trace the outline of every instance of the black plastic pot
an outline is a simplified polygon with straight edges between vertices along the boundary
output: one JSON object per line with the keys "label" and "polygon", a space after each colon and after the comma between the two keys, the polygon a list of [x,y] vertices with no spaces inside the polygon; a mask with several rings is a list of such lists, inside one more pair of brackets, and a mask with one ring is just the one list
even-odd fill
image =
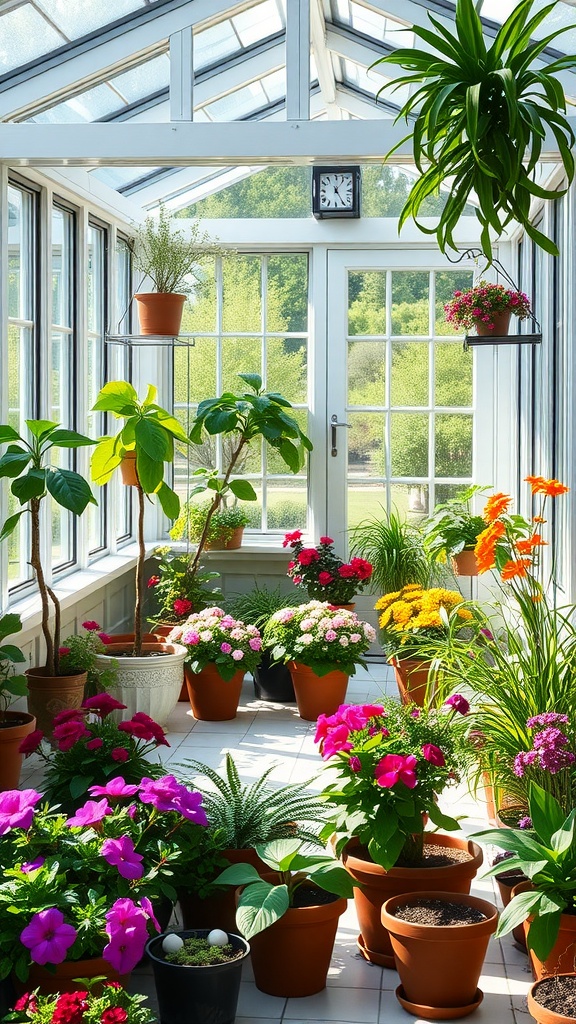
{"label": "black plastic pot", "polygon": [[264,651],[261,661],[254,671],[254,691],[257,699],[280,703],[294,703],[296,700],[291,676],[287,665],[281,664],[272,664],[270,653]]}
{"label": "black plastic pot", "polygon": [[[250,951],[248,943],[238,935],[229,933],[229,940],[234,949],[241,949],[244,955],[227,963],[209,966],[183,966],[167,962],[163,957],[162,950],[163,935],[156,936],[147,942],[146,951],[152,964],[159,1007],[160,1024],[233,1024],[235,1019],[243,964]],[[176,933],[184,939],[191,936],[206,937],[209,933],[209,929],[182,930]]]}

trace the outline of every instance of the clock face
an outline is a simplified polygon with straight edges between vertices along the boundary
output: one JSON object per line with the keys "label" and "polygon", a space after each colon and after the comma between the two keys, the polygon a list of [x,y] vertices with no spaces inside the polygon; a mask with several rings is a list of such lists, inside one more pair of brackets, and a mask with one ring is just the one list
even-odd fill
{"label": "clock face", "polygon": [[324,210],[352,210],[354,201],[353,176],[351,172],[325,172],[319,176],[319,192],[320,208]]}

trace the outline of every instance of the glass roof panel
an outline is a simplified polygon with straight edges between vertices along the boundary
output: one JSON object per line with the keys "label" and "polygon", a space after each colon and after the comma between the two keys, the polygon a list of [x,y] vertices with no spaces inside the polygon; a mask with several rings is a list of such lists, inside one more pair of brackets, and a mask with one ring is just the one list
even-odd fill
{"label": "glass roof panel", "polygon": [[413,46],[414,35],[398,22],[391,18],[384,16],[381,12],[361,5],[354,0],[334,0],[334,14],[336,22],[345,25],[378,41],[388,43],[394,46]]}
{"label": "glass roof panel", "polygon": [[194,62],[196,68],[205,67],[231,54],[240,47],[239,39],[229,19],[214,26],[194,34]]}
{"label": "glass roof panel", "polygon": [[114,86],[128,103],[136,102],[159,90],[168,88],[170,76],[170,63],[168,55],[165,54],[154,58],[110,79],[110,84]]}
{"label": "glass roof panel", "polygon": [[41,11],[45,12],[58,28],[70,39],[76,39],[91,32],[132,12],[145,7],[145,0],[97,0],[97,2],[85,2],[75,3],[71,0],[35,0],[36,5]]}
{"label": "glass roof panel", "polygon": [[[391,80],[381,75],[367,69],[346,58],[341,58],[343,77],[343,82],[375,97],[378,92]],[[409,95],[409,86],[403,86],[397,90],[387,89],[379,95],[380,101],[399,107],[405,103]]]}
{"label": "glass roof panel", "polygon": [[281,68],[265,77],[261,81],[269,101],[273,103],[278,101],[284,98],[286,94],[286,75],[285,68]]}
{"label": "glass roof panel", "polygon": [[267,105],[268,99],[260,81],[255,81],[207,105],[203,108],[210,118],[217,121],[227,121],[236,120],[246,116]]}
{"label": "glass roof panel", "polygon": [[264,2],[256,4],[231,19],[243,47],[249,46],[268,36],[283,30],[284,25],[275,0],[264,0]]}
{"label": "glass roof panel", "polygon": [[102,167],[93,169],[90,173],[95,177],[106,184],[114,188],[118,188],[124,186],[130,182],[140,179],[149,174],[152,174],[160,168],[132,166],[130,167]]}
{"label": "glass roof panel", "polygon": [[48,50],[57,48],[67,42],[30,3],[0,14],[0,74],[10,71],[21,65],[38,58]]}
{"label": "glass roof panel", "polygon": [[56,105],[42,112],[37,113],[28,120],[38,123],[62,123],[91,122],[112,113],[122,105],[122,101],[116,92],[109,88],[105,83],[84,92],[62,103]]}

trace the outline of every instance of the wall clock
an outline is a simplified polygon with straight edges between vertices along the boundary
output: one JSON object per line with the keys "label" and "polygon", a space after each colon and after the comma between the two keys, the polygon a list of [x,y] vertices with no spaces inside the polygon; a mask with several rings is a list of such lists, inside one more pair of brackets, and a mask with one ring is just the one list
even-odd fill
{"label": "wall clock", "polygon": [[312,182],[312,208],[313,214],[317,219],[336,218],[360,218],[361,174],[359,167],[328,167],[314,166]]}

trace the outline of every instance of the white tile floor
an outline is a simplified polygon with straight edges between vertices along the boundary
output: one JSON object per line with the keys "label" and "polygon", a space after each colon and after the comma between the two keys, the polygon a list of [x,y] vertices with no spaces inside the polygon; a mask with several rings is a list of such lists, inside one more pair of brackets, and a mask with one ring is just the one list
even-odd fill
{"label": "white tile floor", "polygon": [[[247,676],[236,720],[222,723],[196,722],[187,704],[179,703],[168,723],[169,748],[160,748],[162,760],[168,769],[190,757],[219,769],[223,764],[225,751],[231,752],[245,781],[257,778],[265,767],[276,765],[270,779],[279,783],[316,777],[322,764],[313,741],[314,726],[299,719],[295,705],[275,705],[255,700],[252,681]],[[359,954],[356,947],[358,928],[352,900],[345,915],[341,918],[326,989],[316,996],[300,999],[282,999],[261,993],[254,985],[249,965],[245,967],[236,1024],[301,1024],[329,1022],[335,1024],[406,1024],[411,1017],[399,1005],[393,993],[399,981],[396,972],[369,964]],[[510,936],[500,941],[491,940],[480,985],[484,993],[484,1001],[472,1019],[479,1024],[530,1024],[525,999],[531,979],[526,956],[516,949]],[[379,698],[386,692],[395,695],[395,685],[386,665],[373,662],[350,681],[347,700],[359,703]],[[460,816],[465,815],[462,826],[467,835],[487,825],[485,807],[471,799],[464,786],[457,788],[444,803]],[[21,786],[41,786],[40,762],[32,756],[25,762]],[[134,973],[133,988],[149,995],[153,1006],[154,985],[148,969]],[[472,893],[497,902],[492,880],[477,880]],[[316,790],[323,787],[322,776],[311,783]],[[411,1018],[417,1024],[429,1024],[425,1018]]]}

